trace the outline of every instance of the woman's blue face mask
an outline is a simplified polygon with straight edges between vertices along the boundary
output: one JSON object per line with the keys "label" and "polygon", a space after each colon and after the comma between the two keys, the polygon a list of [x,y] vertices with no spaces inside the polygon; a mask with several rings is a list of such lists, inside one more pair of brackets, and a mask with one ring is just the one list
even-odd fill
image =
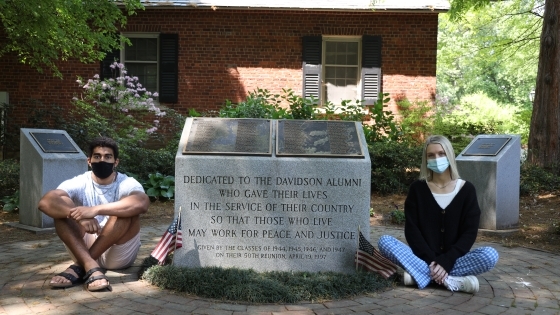
{"label": "woman's blue face mask", "polygon": [[449,161],[447,157],[439,157],[441,158],[432,159],[428,159],[427,162],[427,168],[439,174],[443,173],[449,166]]}

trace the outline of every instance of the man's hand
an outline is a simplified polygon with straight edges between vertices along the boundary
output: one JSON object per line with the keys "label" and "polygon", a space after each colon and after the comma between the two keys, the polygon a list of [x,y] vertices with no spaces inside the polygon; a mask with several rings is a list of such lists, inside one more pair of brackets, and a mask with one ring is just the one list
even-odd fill
{"label": "man's hand", "polygon": [[84,219],[79,221],[78,221],[81,226],[84,227],[86,233],[92,234],[96,234],[101,231],[101,228],[98,221],[95,219]]}
{"label": "man's hand", "polygon": [[433,281],[441,285],[448,275],[448,274],[444,268],[436,263],[434,260],[429,266],[430,270],[430,275]]}
{"label": "man's hand", "polygon": [[86,219],[90,219],[94,218],[97,214],[97,211],[92,207],[81,206],[70,209],[70,214],[69,212],[68,218],[71,218],[77,221],[80,221]]}

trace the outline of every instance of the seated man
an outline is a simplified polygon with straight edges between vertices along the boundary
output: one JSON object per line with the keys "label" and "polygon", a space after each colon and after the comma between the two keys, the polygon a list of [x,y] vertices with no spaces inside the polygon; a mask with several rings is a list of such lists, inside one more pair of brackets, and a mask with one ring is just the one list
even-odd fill
{"label": "seated man", "polygon": [[148,210],[149,200],[142,187],[135,179],[114,171],[119,162],[118,156],[119,152],[116,142],[109,138],[101,137],[93,140],[89,145],[87,162],[92,170],[63,182],[58,188],[45,194],[38,204],[39,209],[47,215],[53,218],[56,232],[65,245],[74,263],[64,272],[53,277],[50,283],[52,287],[65,288],[84,282],[88,291],[98,291],[106,288],[111,289],[108,278],[104,274],[104,269],[120,269],[129,267],[135,261],[140,245],[140,215]]}

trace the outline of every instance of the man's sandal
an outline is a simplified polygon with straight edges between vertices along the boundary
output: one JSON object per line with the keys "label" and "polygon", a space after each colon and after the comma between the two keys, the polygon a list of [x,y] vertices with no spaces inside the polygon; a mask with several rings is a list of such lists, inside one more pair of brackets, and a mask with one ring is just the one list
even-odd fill
{"label": "man's sandal", "polygon": [[83,282],[83,278],[85,274],[85,270],[80,266],[76,265],[71,265],[67,268],[71,269],[76,273],[77,277],[72,274],[64,272],[58,274],[55,276],[60,276],[65,278],[71,282],[57,283],[52,283],[54,282],[49,283],[50,286],[54,288],[67,288],[72,287]]}
{"label": "man's sandal", "polygon": [[[107,289],[112,292],[112,289],[110,285],[109,279],[105,276],[104,271],[101,267],[96,267],[91,269],[87,272],[83,278],[85,281],[84,285],[87,290],[92,292],[101,290],[106,289]],[[100,280],[103,279],[107,281],[107,284],[92,287],[88,285],[98,280]],[[103,275],[96,276],[92,276],[93,272],[94,273],[98,271],[103,273]]]}

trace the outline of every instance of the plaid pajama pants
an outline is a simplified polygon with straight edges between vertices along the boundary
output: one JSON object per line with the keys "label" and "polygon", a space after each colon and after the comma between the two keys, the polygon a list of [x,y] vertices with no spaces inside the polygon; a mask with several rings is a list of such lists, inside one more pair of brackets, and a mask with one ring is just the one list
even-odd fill
{"label": "plaid pajama pants", "polygon": [[[431,281],[429,265],[413,253],[410,247],[393,237],[388,235],[380,236],[378,243],[378,248],[382,255],[405,270],[413,277],[417,284],[419,289],[425,288]],[[498,254],[496,250],[491,247],[481,247],[472,250],[463,256],[457,259],[452,269],[449,273],[450,276],[463,276],[480,274],[491,270],[496,264],[498,260]]]}

